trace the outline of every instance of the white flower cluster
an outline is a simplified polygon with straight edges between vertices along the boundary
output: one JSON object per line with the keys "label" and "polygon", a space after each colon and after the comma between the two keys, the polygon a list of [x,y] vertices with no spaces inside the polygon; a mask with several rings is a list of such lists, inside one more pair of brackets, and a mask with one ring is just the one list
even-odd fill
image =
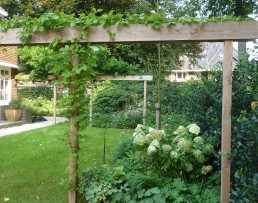
{"label": "white flower cluster", "polygon": [[183,126],[179,126],[178,129],[172,134],[177,135],[184,134],[186,132],[186,128]]}
{"label": "white flower cluster", "polygon": [[150,155],[154,154],[154,152],[155,154],[157,150],[155,146],[150,145],[147,150],[147,154]]}
{"label": "white flower cluster", "polygon": [[214,148],[211,144],[207,144],[209,145],[206,145],[204,149],[205,151],[205,152],[209,153],[213,153],[214,149]]}
{"label": "white flower cluster", "polygon": [[179,156],[179,154],[175,151],[171,151],[170,154],[171,158],[175,160],[177,160]]}
{"label": "white flower cluster", "polygon": [[170,145],[166,144],[162,146],[162,150],[165,152],[169,152],[173,149],[172,148]]}
{"label": "white flower cluster", "polygon": [[197,135],[200,133],[200,127],[198,126],[194,123],[192,124],[191,124],[186,127],[189,131],[191,133]]}
{"label": "white flower cluster", "polygon": [[195,143],[199,144],[203,144],[204,142],[203,138],[199,136],[198,136],[193,139]]}
{"label": "white flower cluster", "polygon": [[200,136],[198,136],[200,132],[200,128],[194,123],[187,126],[188,127],[179,126],[177,130],[173,133],[175,137],[165,136],[165,132],[162,130],[158,130],[151,128],[147,129],[141,125],[137,125],[135,132],[133,135],[135,145],[141,146],[145,153],[149,156],[153,156],[151,160],[166,158],[166,156],[170,156],[172,163],[178,164],[184,168],[181,169],[187,172],[196,171],[200,171],[201,168],[201,174],[207,174],[212,170],[212,166],[203,166],[206,159],[206,155],[208,155],[212,153],[214,149],[212,145],[205,143],[205,140]]}
{"label": "white flower cluster", "polygon": [[202,172],[201,173],[205,175],[210,172],[212,171],[212,166],[210,165],[206,166],[203,166],[202,168]]}
{"label": "white flower cluster", "polygon": [[189,172],[193,170],[193,165],[192,164],[188,162],[188,163],[185,164],[186,168],[186,171]]}
{"label": "white flower cluster", "polygon": [[154,139],[150,144],[147,150],[147,154],[150,155],[154,154],[157,150],[158,147],[159,149],[160,145],[160,144],[158,140],[156,139]]}
{"label": "white flower cluster", "polygon": [[133,140],[134,144],[141,146],[142,146],[146,143],[146,139],[144,135],[142,134],[136,134],[134,137],[134,142]]}
{"label": "white flower cluster", "polygon": [[149,128],[149,134],[146,135],[146,138],[149,143],[156,139],[156,140],[161,141],[162,139],[165,135],[165,134],[164,130],[156,130],[152,128]]}
{"label": "white flower cluster", "polygon": [[181,151],[186,152],[187,152],[191,150],[192,143],[188,140],[187,140],[184,138],[180,138],[177,144],[178,147]]}
{"label": "white flower cluster", "polygon": [[155,146],[153,147],[159,148],[160,146],[160,144],[158,140],[156,139],[154,139],[150,144],[150,146]]}
{"label": "white flower cluster", "polygon": [[205,160],[205,158],[203,154],[199,149],[195,149],[194,151],[193,149],[193,154],[196,159],[199,163],[203,163]]}

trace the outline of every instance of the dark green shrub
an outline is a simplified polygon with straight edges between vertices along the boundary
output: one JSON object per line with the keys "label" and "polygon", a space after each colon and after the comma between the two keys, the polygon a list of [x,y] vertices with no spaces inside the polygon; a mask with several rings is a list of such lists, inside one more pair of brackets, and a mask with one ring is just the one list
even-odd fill
{"label": "dark green shrub", "polygon": [[[94,99],[94,113],[110,113],[115,112],[126,109],[130,106],[132,108],[130,109],[143,108],[143,82],[137,81],[107,81],[103,82],[99,82],[95,84],[96,86],[93,91]],[[167,81],[162,81],[161,86],[161,104],[162,114],[170,113],[175,111],[174,110],[178,104],[176,99],[177,95],[177,88],[178,84]],[[147,87],[147,112],[155,112],[155,107],[157,92],[156,87],[154,82],[148,82]]]}
{"label": "dark green shrub", "polygon": [[258,169],[257,165],[258,155],[258,113],[254,111],[254,112],[249,114],[243,113],[238,119],[234,119],[234,125],[232,133],[232,150],[231,154],[232,174],[232,179],[231,202],[255,202],[258,198]]}
{"label": "dark green shrub", "polygon": [[31,87],[27,88],[18,88],[18,98],[21,99],[27,98],[28,99],[33,100],[39,97],[46,98],[44,99],[51,100],[53,97],[53,89],[48,87]]}
{"label": "dark green shrub", "polygon": [[[258,62],[254,61],[242,60],[236,67],[233,72],[233,77],[232,120],[232,150],[231,159],[232,167],[231,172],[232,176],[231,180],[232,188],[232,192],[231,197],[233,202],[253,202],[253,200],[257,200],[257,190],[253,188],[256,180],[255,176],[258,172],[257,165],[258,156],[257,158],[257,113],[251,109],[251,102],[258,100]],[[214,137],[213,143],[216,150],[215,150],[213,163],[216,163],[216,167],[220,169],[220,160],[221,156],[218,153],[220,149],[221,139],[221,119],[222,115],[221,111],[222,107],[222,71],[214,71],[211,78],[202,78],[201,82],[191,81],[180,85],[178,89],[179,103],[177,111],[178,112],[185,115],[188,119],[193,120],[201,126],[206,137]]]}
{"label": "dark green shrub", "polygon": [[124,81],[114,81],[116,82],[104,81],[106,82],[98,83],[97,87],[93,90],[94,94],[94,112],[105,114],[104,113],[118,112],[116,111],[122,110],[128,105],[130,105],[139,101],[139,97],[143,98],[143,93],[139,96],[138,92],[134,91],[133,88],[138,85],[137,84],[129,81],[125,81],[128,83],[126,85]]}

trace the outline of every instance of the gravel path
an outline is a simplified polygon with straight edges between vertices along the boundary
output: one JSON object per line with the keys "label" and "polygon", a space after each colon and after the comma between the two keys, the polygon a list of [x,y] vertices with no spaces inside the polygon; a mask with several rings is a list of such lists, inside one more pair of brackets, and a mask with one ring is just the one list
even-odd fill
{"label": "gravel path", "polygon": [[[54,118],[52,117],[44,117],[48,120],[46,121],[33,123],[29,124],[25,124],[20,126],[16,126],[7,128],[0,129],[0,137],[2,137],[8,135],[14,134],[31,130],[41,128],[55,124],[54,123]],[[68,120],[67,118],[61,117],[57,117],[56,120],[57,123],[63,122]]]}

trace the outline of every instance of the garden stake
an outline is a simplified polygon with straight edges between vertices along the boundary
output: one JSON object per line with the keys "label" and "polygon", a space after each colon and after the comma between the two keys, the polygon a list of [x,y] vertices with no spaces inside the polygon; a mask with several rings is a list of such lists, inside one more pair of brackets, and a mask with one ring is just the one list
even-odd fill
{"label": "garden stake", "polygon": [[104,131],[104,135],[103,139],[104,137],[103,148],[103,164],[105,164],[106,150],[106,132],[107,128],[106,126]]}

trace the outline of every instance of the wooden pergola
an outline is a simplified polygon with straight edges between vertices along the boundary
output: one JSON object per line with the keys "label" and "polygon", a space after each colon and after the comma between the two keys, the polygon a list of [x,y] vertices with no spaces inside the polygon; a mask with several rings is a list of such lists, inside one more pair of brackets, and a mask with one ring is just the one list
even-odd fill
{"label": "wooden pergola", "polygon": [[[104,27],[98,26],[93,26],[89,28],[87,38],[79,40],[78,43],[90,43],[94,44],[109,43],[160,43],[165,42],[169,43],[176,42],[224,42],[224,56],[223,79],[223,90],[222,113],[222,144],[221,151],[222,155],[221,160],[221,203],[229,203],[230,181],[230,162],[227,155],[223,155],[231,152],[231,119],[232,97],[232,59],[233,41],[237,41],[250,40],[258,38],[258,22],[254,21],[248,21],[246,22],[220,22],[206,23],[202,25],[190,23],[188,24],[182,24],[180,23],[170,26],[162,24],[159,30],[155,30],[151,26],[147,25],[138,24],[126,26],[108,26]],[[34,34],[31,39],[27,44],[33,45],[43,45],[51,43],[56,37],[63,38],[70,40],[78,36],[82,33],[82,29],[77,27],[69,27],[59,30],[48,30],[44,32]],[[20,29],[10,29],[5,32],[0,32],[0,45],[18,45],[23,44],[21,39],[17,38],[17,34]],[[69,198],[69,202],[76,202],[76,191],[71,191]],[[110,39],[108,32],[116,33],[115,39]],[[70,61],[74,65],[80,62],[78,59],[74,58]],[[73,121],[71,119],[71,132],[76,130],[73,125]]]}

